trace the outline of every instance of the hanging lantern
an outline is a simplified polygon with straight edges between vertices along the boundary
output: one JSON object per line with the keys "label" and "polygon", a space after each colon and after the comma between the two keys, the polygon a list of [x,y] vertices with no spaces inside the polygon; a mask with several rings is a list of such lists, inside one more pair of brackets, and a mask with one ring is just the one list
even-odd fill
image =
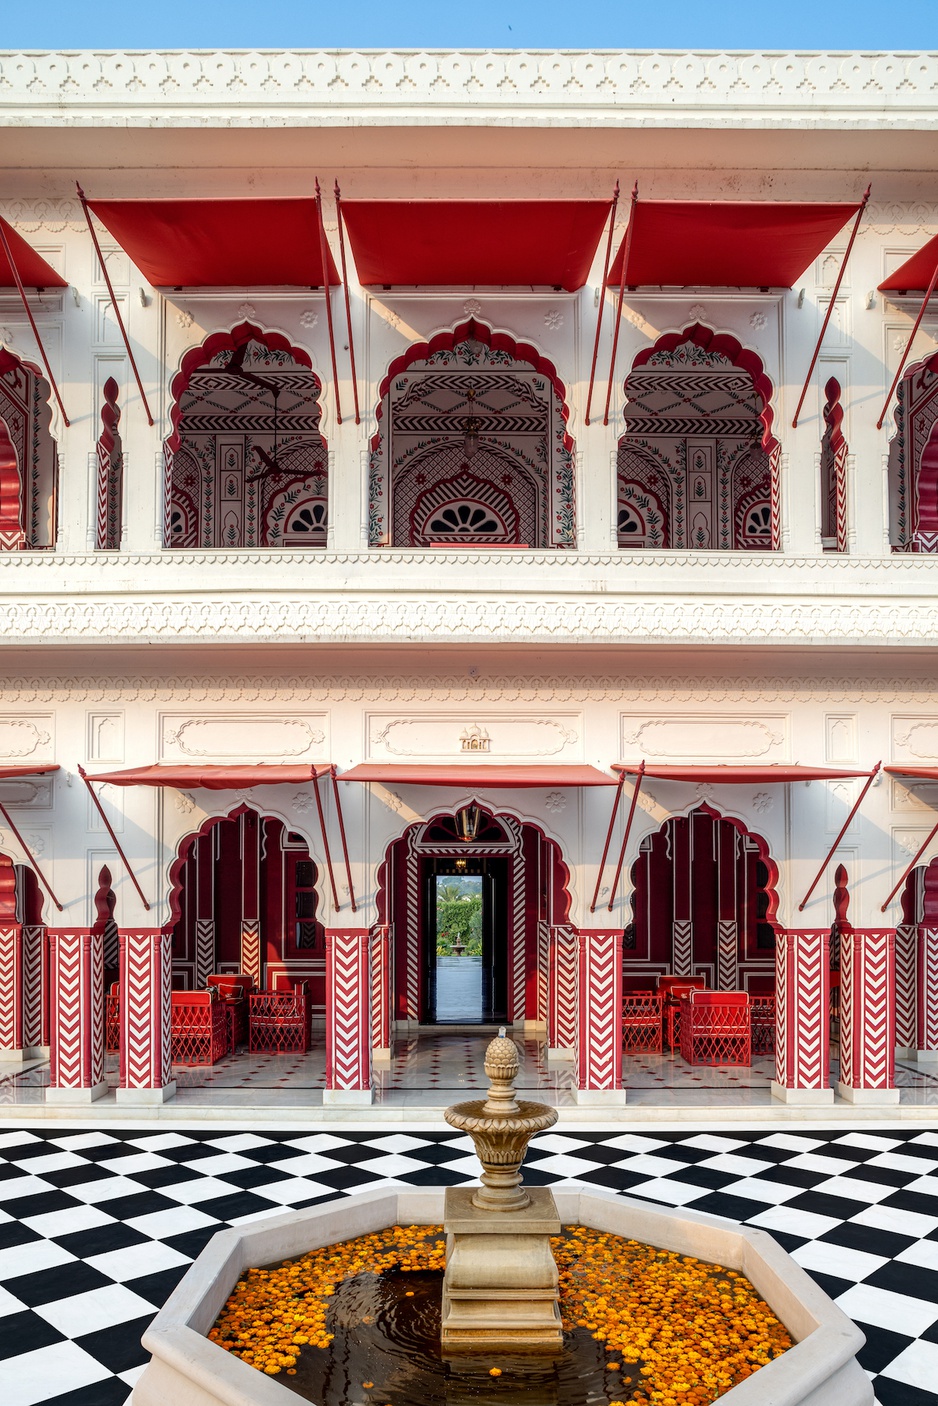
{"label": "hanging lantern", "polygon": [[458,811],[455,818],[458,836],[464,843],[472,843],[477,839],[481,820],[481,808],[477,806],[468,806]]}
{"label": "hanging lantern", "polygon": [[473,458],[479,447],[479,434],[480,422],[472,413],[476,391],[471,386],[466,393],[466,398],[469,404],[470,413],[464,421],[463,455],[467,462]]}

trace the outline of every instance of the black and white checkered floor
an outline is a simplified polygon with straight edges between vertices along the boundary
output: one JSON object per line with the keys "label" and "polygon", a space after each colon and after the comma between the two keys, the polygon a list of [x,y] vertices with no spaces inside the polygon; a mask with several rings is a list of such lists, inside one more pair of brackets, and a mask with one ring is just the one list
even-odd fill
{"label": "black and white checkered floor", "polygon": [[[95,1131],[44,1127],[0,1132],[0,1397],[6,1406],[113,1406],[126,1400],[146,1361],[139,1336],[211,1234],[228,1224],[388,1184],[454,1184],[474,1178],[477,1166],[468,1139],[447,1133],[363,1131],[263,1133],[219,1129]],[[861,1359],[882,1406],[938,1406],[938,1134],[911,1130],[842,1132],[788,1131],[682,1133],[554,1132],[540,1137],[530,1152],[525,1178],[534,1185],[569,1180],[747,1221],[771,1232],[862,1328],[868,1339]]]}

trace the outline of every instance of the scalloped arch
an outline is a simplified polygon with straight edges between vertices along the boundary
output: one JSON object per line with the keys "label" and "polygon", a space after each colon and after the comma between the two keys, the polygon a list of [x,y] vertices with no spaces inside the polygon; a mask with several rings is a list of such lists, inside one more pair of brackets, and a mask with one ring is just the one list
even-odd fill
{"label": "scalloped arch", "polygon": [[633,360],[631,370],[646,364],[655,353],[672,351],[687,341],[709,352],[725,356],[733,365],[745,371],[751,378],[754,388],[762,403],[759,418],[763,425],[762,446],[768,453],[779,448],[779,443],[773,432],[774,410],[772,402],[774,387],[757,353],[744,347],[734,335],[727,333],[720,333],[696,321],[680,331],[661,334],[652,347],[642,349]]}
{"label": "scalloped arch", "polygon": [[222,351],[235,350],[253,340],[259,341],[270,350],[288,353],[299,365],[309,369],[320,396],[323,388],[321,380],[313,369],[310,353],[292,344],[284,334],[266,330],[246,320],[230,329],[210,333],[203,342],[189,349],[183,356],[179,369],[173,377],[170,387],[171,407],[170,412],[171,432],[166,441],[166,446],[174,453],[179,449],[180,441],[181,397],[188,387],[193,373]]}

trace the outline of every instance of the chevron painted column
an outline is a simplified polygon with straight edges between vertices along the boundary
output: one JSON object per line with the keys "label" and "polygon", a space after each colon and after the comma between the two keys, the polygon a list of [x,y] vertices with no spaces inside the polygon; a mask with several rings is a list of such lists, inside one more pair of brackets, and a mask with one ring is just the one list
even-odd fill
{"label": "chevron painted column", "polygon": [[919,1063],[938,1063],[938,928],[920,925],[918,929],[916,974],[917,994],[917,1035],[916,1039],[917,1059]]}
{"label": "chevron painted column", "polygon": [[773,1097],[784,1102],[806,1104],[830,1104],[835,1096],[830,1086],[830,938],[828,930],[795,932],[782,931],[776,937],[776,1074],[771,1086]]}
{"label": "chevron painted column", "polygon": [[899,1102],[899,1092],[895,1084],[896,1005],[895,936],[894,930],[855,930],[841,936],[841,1004],[840,1079],[836,1086],[837,1094],[849,1102],[886,1104]]}
{"label": "chevron painted column", "polygon": [[107,1091],[104,1072],[104,985],[103,934],[73,929],[49,929],[50,1010],[50,1086],[46,1092],[46,1102],[64,1104],[91,1103]]}
{"label": "chevron painted column", "polygon": [[0,928],[0,1061],[21,1064],[25,1056],[24,1041],[24,982],[22,929],[19,923],[5,923]]}
{"label": "chevron painted column", "polygon": [[116,1100],[123,1104],[151,1104],[165,1102],[176,1094],[176,1084],[172,1076],[171,1039],[171,934],[157,929],[120,932],[120,1084]]}
{"label": "chevron painted column", "polygon": [[548,1059],[561,1061],[574,1060],[576,1051],[578,1034],[577,1005],[578,945],[575,930],[565,926],[552,926],[549,933]]}
{"label": "chevron painted column", "polygon": [[46,929],[44,925],[23,925],[22,935],[23,951],[23,1030],[24,1046],[29,1055],[48,1046],[48,963]]}
{"label": "chevron painted column", "polygon": [[391,990],[390,979],[391,931],[388,925],[380,925],[372,930],[371,939],[371,1053],[374,1064],[391,1065]]}
{"label": "chevron painted column", "polygon": [[371,1021],[370,934],[368,930],[326,931],[326,1036],[327,1060],[324,1104],[369,1105],[373,1100],[371,1073]]}
{"label": "chevron painted column", "polygon": [[917,930],[915,924],[900,924],[896,929],[895,963],[896,975],[896,1036],[897,1058],[915,1059],[917,1035],[916,1017],[917,1011]]}
{"label": "chevron painted column", "polygon": [[581,931],[577,932],[578,975],[577,1102],[587,1104],[611,1106],[625,1104],[625,1091],[622,1085],[622,931]]}

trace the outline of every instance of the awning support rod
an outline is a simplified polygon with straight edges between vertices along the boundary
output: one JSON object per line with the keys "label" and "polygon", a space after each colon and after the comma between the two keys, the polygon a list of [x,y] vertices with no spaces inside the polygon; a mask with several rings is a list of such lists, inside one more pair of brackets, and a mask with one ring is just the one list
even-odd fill
{"label": "awning support rod", "polygon": [[342,279],[343,283],[347,327],[349,338],[349,351],[356,425],[361,424],[357,377],[351,316],[349,284],[348,280],[343,216],[341,209],[341,196],[339,184],[336,179],[334,191],[337,217]]}
{"label": "awning support rod", "polygon": [[334,797],[347,876],[348,881],[352,912],[356,912],[357,908],[352,878],[344,819],[335,765],[331,769],[331,777]]}
{"label": "awning support rod", "polygon": [[635,777],[635,783],[626,824],[621,845],[619,857],[608,904],[608,911],[612,911],[616,896],[619,881],[625,857],[627,845],[635,811],[645,771],[645,761],[643,760]]}
{"label": "awning support rod", "polygon": [[328,331],[336,406],[336,424],[342,423],[339,383],[336,358],[332,309],[328,267],[329,253],[323,218],[323,207],[321,189],[318,177],[315,177],[315,193],[318,215],[320,251]]}
{"label": "awning support rod", "polygon": [[591,913],[595,912],[605,865],[611,840],[614,825],[617,815],[626,773],[620,773],[606,835],[590,909]]}
{"label": "awning support rod", "polygon": [[92,800],[136,890],[146,911],[150,911],[151,906],[147,900],[121,845],[94,789],[91,781],[83,767],[79,765],[77,769],[88,790]]}
{"label": "awning support rod", "polygon": [[154,422],[136,362],[114,292],[112,283],[100,245],[85,195],[80,185],[76,181],[76,188],[83,210],[109,296],[111,304],[135,378],[149,425],[153,426]]}
{"label": "awning support rod", "polygon": [[340,911],[340,906],[326,827],[325,818],[319,786],[319,780],[318,775],[314,775],[313,782],[316,804],[327,866],[333,897],[336,912]]}
{"label": "awning support rod", "polygon": [[603,425],[608,425],[610,406],[622,313],[622,307],[632,240],[635,212],[638,199],[638,183],[636,179],[632,191],[628,225],[626,235],[615,315],[615,324],[603,421]]}
{"label": "awning support rod", "polygon": [[65,427],[69,427],[70,423],[59,391],[37,326],[29,304],[23,284],[2,222],[0,222],[0,243],[13,275],[24,310],[37,343],[45,371],[62,416]]}
{"label": "awning support rod", "polygon": [[931,277],[914,324],[911,331],[901,359],[888,393],[880,416],[877,422],[877,429],[881,429],[885,420],[892,398],[901,378],[916,334],[920,326],[933,293],[938,282],[938,265],[937,263]]}
{"label": "awning support rod", "polygon": [[832,315],[854,243],[871,194],[871,185],[868,185],[859,208],[843,259],[833,288],[801,394],[792,422],[792,427],[797,428],[798,421],[826,332]]}
{"label": "awning support rod", "polygon": [[599,293],[597,318],[590,370],[589,385],[585,416],[585,425],[590,425],[591,398],[593,393],[602,321],[604,313],[606,290],[606,283],[610,266],[616,214],[620,192],[620,185],[617,179],[612,198],[609,222],[609,229],[605,252],[603,270]]}
{"label": "awning support rod", "polygon": [[0,802],[0,813],[16,839],[25,853],[34,872],[59,912],[64,911],[63,906],[59,901],[45,877],[39,865],[4,805]]}
{"label": "awning support rod", "polygon": [[938,832],[938,821],[932,830],[902,874],[886,900],[881,906],[881,912],[885,913],[888,907],[910,873],[927,849]]}
{"label": "awning support rod", "polygon": [[826,856],[798,909],[799,913],[803,911],[832,857],[836,851],[860,807],[867,793],[880,770],[881,762],[877,762],[875,766],[871,771],[859,795],[846,820]]}

